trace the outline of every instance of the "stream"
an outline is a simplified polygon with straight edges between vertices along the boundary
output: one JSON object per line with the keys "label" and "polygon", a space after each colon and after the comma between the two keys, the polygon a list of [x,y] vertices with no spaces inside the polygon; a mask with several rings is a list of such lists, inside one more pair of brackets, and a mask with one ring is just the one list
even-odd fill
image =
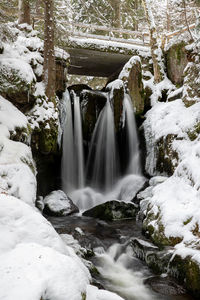
{"label": "stream", "polygon": [[80,216],[52,217],[46,216],[58,233],[63,235],[68,234],[72,234],[78,241],[82,247],[94,252],[94,255],[88,259],[95,265],[100,274],[93,273],[93,283],[99,287],[116,293],[126,300],[192,300],[193,298],[187,294],[185,290],[172,279],[168,278],[165,274],[157,276],[151,272],[144,262],[135,257],[132,247],[130,245],[130,239],[134,237],[141,239],[145,242],[148,242],[141,233],[141,223],[134,220],[124,220],[111,222],[107,222],[92,218]]}

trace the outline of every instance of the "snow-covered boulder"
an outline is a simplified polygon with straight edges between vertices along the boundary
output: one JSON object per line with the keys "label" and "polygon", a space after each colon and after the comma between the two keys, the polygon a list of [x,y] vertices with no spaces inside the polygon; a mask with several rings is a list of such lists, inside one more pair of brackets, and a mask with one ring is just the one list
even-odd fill
{"label": "snow-covered boulder", "polygon": [[[27,118],[15,107],[7,100],[0,96],[0,191],[17,197],[31,205],[34,205],[36,194],[36,179],[35,177],[36,173],[35,166],[32,155],[31,150],[25,143],[29,144],[30,140],[30,131]],[[24,143],[18,142],[23,141]]]}
{"label": "snow-covered boulder", "polygon": [[89,282],[90,276],[87,269],[76,255],[73,249],[64,244],[62,240],[50,224],[37,210],[18,199],[4,194],[0,194],[0,234],[1,238],[0,251],[0,287],[0,299],[12,300],[12,298],[37,300],[43,298],[62,300],[68,299],[81,300],[83,295],[86,291],[86,287]]}
{"label": "snow-covered boulder", "polygon": [[35,99],[33,96],[34,88],[36,80],[35,76],[31,67],[28,63],[20,59],[11,57],[7,57],[3,53],[0,56],[0,94],[2,95],[11,101],[17,106],[33,103],[34,103]]}
{"label": "snow-covered boulder", "polygon": [[57,190],[52,192],[44,198],[44,206],[43,213],[53,216],[63,216],[70,215],[70,214],[78,212],[79,210],[78,208],[66,194],[61,190]]}

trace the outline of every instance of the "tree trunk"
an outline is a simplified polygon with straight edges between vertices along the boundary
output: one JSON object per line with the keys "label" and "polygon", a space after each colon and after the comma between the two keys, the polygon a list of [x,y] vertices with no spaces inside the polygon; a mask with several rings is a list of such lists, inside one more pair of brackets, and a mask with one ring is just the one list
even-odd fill
{"label": "tree trunk", "polygon": [[192,41],[193,40],[194,42],[194,39],[190,30],[188,22],[187,17],[186,5],[185,0],[181,0],[183,1],[184,13],[185,21],[187,28],[188,31],[190,35]]}
{"label": "tree trunk", "polygon": [[54,18],[53,14],[54,8],[54,1],[52,0],[44,0],[45,8],[45,13],[44,38],[44,71],[43,75],[44,79],[45,87],[46,94],[49,99],[52,99],[55,95],[55,62],[54,41]]}
{"label": "tree trunk", "polygon": [[30,5],[29,0],[19,0],[19,14],[18,23],[21,24],[26,23],[30,25],[31,24],[30,11]]}
{"label": "tree trunk", "polygon": [[159,83],[163,78],[161,71],[161,69],[158,62],[158,50],[157,37],[157,33],[152,12],[149,0],[142,0],[142,2],[144,9],[145,13],[149,28],[150,38],[151,56],[152,56],[154,75],[154,79],[155,83]]}

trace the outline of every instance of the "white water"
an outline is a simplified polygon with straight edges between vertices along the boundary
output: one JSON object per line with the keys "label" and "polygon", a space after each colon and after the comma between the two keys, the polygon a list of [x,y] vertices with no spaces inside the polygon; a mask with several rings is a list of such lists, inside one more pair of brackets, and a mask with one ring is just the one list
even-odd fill
{"label": "white water", "polygon": [[87,168],[87,174],[91,173],[91,180],[90,184],[92,188],[108,191],[114,184],[118,175],[117,152],[116,146],[115,135],[114,118],[113,113],[109,99],[108,98],[106,104],[101,112],[96,123],[92,137],[91,142],[88,159]]}
{"label": "white water", "polygon": [[83,148],[83,144],[82,129],[82,125],[80,108],[80,104],[79,97],[77,97],[74,93],[74,144],[75,156],[76,162],[75,160],[76,166],[76,184],[77,188],[82,188],[84,185],[84,167]]}
{"label": "white water", "polygon": [[144,285],[143,280],[145,279],[144,275],[146,270],[139,271],[138,269],[142,270],[141,269],[141,265],[138,266],[138,261],[133,255],[131,248],[125,246],[121,244],[114,244],[105,252],[102,248],[96,249],[95,253],[97,257],[97,268],[104,280],[107,289],[115,292],[125,299],[132,300],[151,300],[155,299],[154,296],[148,288]]}
{"label": "white water", "polygon": [[[110,200],[116,200],[131,201],[137,192],[143,185],[145,180],[141,173],[138,141],[134,113],[131,101],[129,96],[125,95],[123,107],[123,125],[126,132],[126,143],[125,148],[128,148],[128,157],[126,159],[128,167],[125,173],[125,177],[120,178],[118,171],[120,168],[120,161],[118,155],[118,150],[116,146],[114,116],[109,97],[101,112],[96,123],[91,140],[86,170],[86,178],[84,172],[83,138],[82,135],[82,124],[79,97],[72,93],[73,105],[73,112],[69,93],[64,93],[65,100],[67,107],[66,127],[64,131],[62,169],[62,181],[63,189],[72,199],[75,204],[79,207],[80,211],[83,211]],[[90,187],[85,186],[86,179]]]}
{"label": "white water", "polygon": [[74,127],[73,125],[72,110],[71,99],[68,93],[64,93],[66,104],[66,123],[63,136],[63,145],[62,168],[62,184],[63,190],[67,193],[75,189],[81,189],[84,185],[84,173],[83,150],[82,127],[79,98],[74,94]]}
{"label": "white water", "polygon": [[129,94],[125,94],[123,105],[124,122],[124,126],[126,127],[128,139],[128,154],[129,152],[128,163],[127,174],[142,174],[141,169],[140,159],[139,148],[139,141],[138,141],[136,125],[133,107],[131,101]]}

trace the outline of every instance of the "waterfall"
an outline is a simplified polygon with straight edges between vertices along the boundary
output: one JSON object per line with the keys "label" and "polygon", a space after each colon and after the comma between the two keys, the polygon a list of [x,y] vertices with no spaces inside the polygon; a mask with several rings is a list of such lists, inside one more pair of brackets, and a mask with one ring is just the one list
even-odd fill
{"label": "waterfall", "polygon": [[76,163],[76,184],[77,188],[82,188],[84,185],[84,165],[83,146],[82,127],[81,115],[80,108],[80,101],[79,97],[74,94],[74,147]]}
{"label": "waterfall", "polygon": [[117,157],[117,153],[115,137],[115,132],[113,111],[111,105],[109,98],[107,101],[99,116],[93,132],[89,153],[87,167],[87,174],[91,174],[90,177],[90,183],[92,187],[102,190],[108,191],[112,187],[116,180],[118,173]]}
{"label": "waterfall", "polygon": [[125,94],[123,105],[123,125],[125,128],[127,136],[128,157],[128,166],[126,172],[128,174],[142,174],[141,169],[140,157],[139,150],[139,143],[137,133],[135,118],[134,112],[130,97],[128,94]]}
{"label": "waterfall", "polygon": [[74,107],[74,127],[73,124],[72,105],[70,96],[67,90],[62,97],[65,97],[66,107],[66,122],[63,137],[63,145],[62,168],[62,184],[63,190],[67,193],[75,189],[83,187],[84,183],[84,169],[83,150],[82,129],[79,98],[73,93]]}
{"label": "waterfall", "polygon": [[73,200],[76,205],[82,210],[88,209],[98,204],[114,199],[129,201],[133,198],[138,190],[143,186],[145,179],[142,175],[140,164],[139,147],[134,112],[130,97],[126,94],[123,100],[122,125],[121,131],[122,135],[117,134],[121,140],[116,140],[116,133],[112,99],[109,98],[109,94],[107,94],[107,100],[99,115],[92,134],[87,157],[86,172],[84,172],[83,138],[82,133],[82,123],[80,105],[80,98],[72,91],[70,95],[67,91],[64,94],[66,106],[66,122],[64,131],[63,142],[62,173],[62,183],[63,189]]}

